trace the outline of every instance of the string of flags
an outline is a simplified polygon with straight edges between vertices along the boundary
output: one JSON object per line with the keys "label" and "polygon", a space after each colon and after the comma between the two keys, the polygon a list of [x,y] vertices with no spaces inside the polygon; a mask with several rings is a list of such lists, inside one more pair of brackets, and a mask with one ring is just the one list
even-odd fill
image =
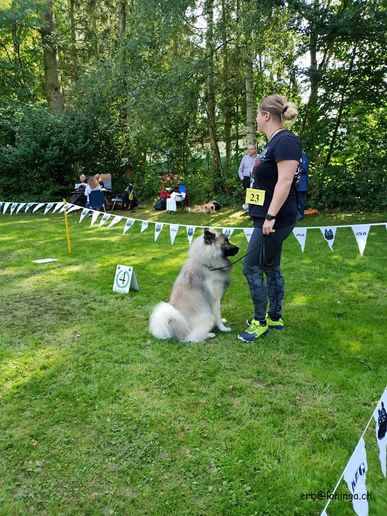
{"label": "string of flags", "polygon": [[329,493],[328,500],[320,516],[327,516],[327,509],[329,505],[335,498],[335,493],[343,477],[347,485],[354,510],[358,516],[368,516],[368,499],[372,498],[368,496],[366,484],[366,479],[368,468],[366,448],[364,438],[365,434],[373,419],[375,422],[375,435],[379,452],[379,457],[382,474],[386,480],[386,459],[387,437],[387,414],[386,410],[387,404],[387,387],[384,391],[359,440],[352,455],[349,460],[332,493]]}
{"label": "string of flags", "polygon": [[[169,227],[171,245],[173,245],[178,232],[180,228],[185,228],[189,243],[191,243],[196,229],[203,229],[209,226],[190,225],[161,222],[156,222],[116,215],[82,207],[71,203],[53,202],[44,203],[40,202],[21,203],[15,202],[0,202],[0,211],[3,214],[9,213],[10,215],[18,214],[22,211],[26,213],[31,210],[32,214],[44,208],[43,213],[45,215],[49,213],[61,213],[66,209],[67,215],[73,211],[81,210],[79,224],[87,216],[91,217],[91,225],[94,225],[99,218],[99,228],[109,222],[108,227],[112,227],[121,222],[124,222],[123,234],[127,233],[136,221],[141,223],[140,232],[144,232],[148,228],[150,224],[154,224],[154,241],[156,241],[164,227]],[[373,226],[385,226],[387,230],[387,223],[375,223],[351,225],[300,227],[293,228],[293,233],[304,253],[308,230],[317,229],[321,231],[322,236],[327,243],[332,252],[337,230],[339,228],[351,228],[354,235],[361,255],[365,254],[364,253],[370,229]],[[253,231],[253,227],[213,227],[221,231],[230,238],[234,231],[243,231],[248,242],[249,242]]]}

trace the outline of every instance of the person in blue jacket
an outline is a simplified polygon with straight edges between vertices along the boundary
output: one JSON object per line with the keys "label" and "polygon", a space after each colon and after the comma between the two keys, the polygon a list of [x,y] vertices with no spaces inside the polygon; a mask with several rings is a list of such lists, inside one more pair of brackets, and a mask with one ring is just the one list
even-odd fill
{"label": "person in blue jacket", "polygon": [[298,185],[297,190],[298,208],[297,221],[300,221],[304,219],[304,212],[306,208],[306,193],[308,190],[308,177],[309,161],[308,157],[304,151],[302,151],[300,170],[301,174],[300,177],[300,181]]}

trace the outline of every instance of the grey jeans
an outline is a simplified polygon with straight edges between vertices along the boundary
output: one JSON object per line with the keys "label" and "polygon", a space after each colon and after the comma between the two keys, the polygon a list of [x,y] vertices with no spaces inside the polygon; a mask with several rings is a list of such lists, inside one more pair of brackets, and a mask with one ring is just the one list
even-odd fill
{"label": "grey jeans", "polygon": [[250,253],[244,258],[243,271],[248,283],[254,307],[254,320],[264,321],[269,302],[269,316],[274,320],[278,320],[282,314],[282,305],[285,292],[285,286],[283,277],[280,268],[280,263],[283,241],[287,238],[294,228],[294,224],[284,228],[278,229],[267,237],[263,235],[261,227],[255,227],[249,243],[247,252]]}

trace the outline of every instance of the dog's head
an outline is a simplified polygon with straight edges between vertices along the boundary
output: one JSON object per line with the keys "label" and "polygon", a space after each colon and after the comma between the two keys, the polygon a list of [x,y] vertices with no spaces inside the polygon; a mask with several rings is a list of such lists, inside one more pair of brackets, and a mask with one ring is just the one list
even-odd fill
{"label": "dog's head", "polygon": [[212,232],[206,229],[203,234],[204,243],[207,245],[214,245],[220,249],[223,257],[227,257],[236,255],[240,248],[230,243],[227,236],[223,234],[219,233]]}

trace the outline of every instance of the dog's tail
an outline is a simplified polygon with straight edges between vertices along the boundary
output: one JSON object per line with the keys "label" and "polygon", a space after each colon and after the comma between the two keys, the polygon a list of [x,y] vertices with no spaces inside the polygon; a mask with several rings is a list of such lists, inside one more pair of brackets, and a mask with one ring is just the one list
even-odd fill
{"label": "dog's tail", "polygon": [[173,338],[183,342],[188,333],[188,325],[186,320],[181,312],[168,303],[160,302],[153,310],[150,318],[149,327],[150,332],[158,339],[164,339]]}

